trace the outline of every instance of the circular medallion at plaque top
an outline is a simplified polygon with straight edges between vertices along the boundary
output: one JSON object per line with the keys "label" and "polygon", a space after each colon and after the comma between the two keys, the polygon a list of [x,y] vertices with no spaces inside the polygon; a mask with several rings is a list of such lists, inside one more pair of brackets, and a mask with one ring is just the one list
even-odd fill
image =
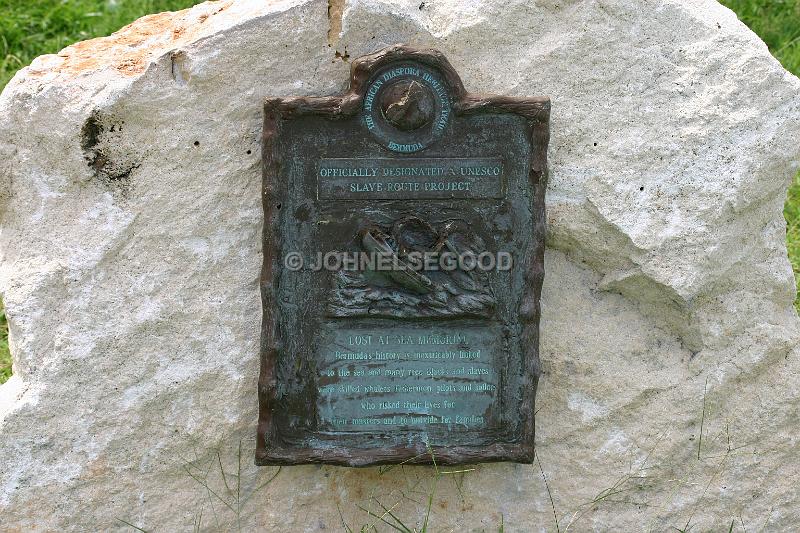
{"label": "circular medallion at plaque top", "polygon": [[394,152],[411,153],[425,149],[441,137],[448,125],[451,113],[451,103],[447,88],[438,72],[416,63],[396,63],[382,69],[375,74],[368,85],[363,104],[363,123],[384,147]]}

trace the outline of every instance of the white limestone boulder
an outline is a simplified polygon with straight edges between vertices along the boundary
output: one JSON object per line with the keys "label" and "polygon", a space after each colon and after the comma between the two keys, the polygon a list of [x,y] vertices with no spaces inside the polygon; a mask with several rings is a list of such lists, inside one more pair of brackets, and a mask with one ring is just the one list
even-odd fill
{"label": "white limestone boulder", "polygon": [[798,326],[782,211],[787,185],[800,163],[800,80],[780,68],[763,43],[714,0],[478,1],[319,0],[243,1],[205,3],[187,11],[146,17],[106,38],[79,43],[23,69],[0,95],[0,287],[10,322],[14,377],[0,388],[0,531],[208,530],[331,531],[373,523],[384,532],[379,501],[410,527],[422,526],[434,477],[432,468],[359,469],[312,467],[260,468],[253,466],[260,314],[258,276],[261,263],[260,147],[261,103],[266,96],[337,94],[346,87],[349,59],[398,42],[437,48],[449,58],[470,91],[552,97],[547,269],[544,291],[536,465],[494,464],[442,476],[435,487],[429,529],[438,531],[543,531],[742,530],[791,531],[800,521]]}

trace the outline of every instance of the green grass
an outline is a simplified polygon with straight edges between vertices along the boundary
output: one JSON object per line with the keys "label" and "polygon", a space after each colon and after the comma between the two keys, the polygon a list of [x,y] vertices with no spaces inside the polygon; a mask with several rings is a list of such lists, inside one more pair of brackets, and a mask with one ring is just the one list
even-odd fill
{"label": "green grass", "polygon": [[[53,53],[74,42],[109,34],[144,14],[187,8],[200,2],[192,0],[0,0],[0,91],[5,86],[17,70],[27,65],[38,55]],[[766,42],[772,52],[790,72],[800,76],[800,0],[722,0],[723,4],[733,9],[746,24]],[[787,244],[796,279],[800,279],[800,173],[790,189],[784,213],[787,221]],[[8,349],[6,318],[0,302],[0,383],[6,382],[11,373],[11,361]],[[800,310],[800,297],[794,303]]]}
{"label": "green grass", "polygon": [[188,0],[0,0],[0,91],[17,70],[27,65],[38,55],[57,52],[69,44],[94,37],[108,35],[145,14],[183,9],[201,2]]}
{"label": "green grass", "polygon": [[1,300],[0,303],[0,383],[3,383],[11,377],[11,358],[8,343],[8,328],[4,309]]}
{"label": "green grass", "polygon": [[800,172],[795,177],[791,186],[788,192],[787,200],[784,209],[784,213],[787,223],[787,245],[789,257],[794,271],[796,284],[798,289],[798,296],[795,301],[795,308],[800,312]]}

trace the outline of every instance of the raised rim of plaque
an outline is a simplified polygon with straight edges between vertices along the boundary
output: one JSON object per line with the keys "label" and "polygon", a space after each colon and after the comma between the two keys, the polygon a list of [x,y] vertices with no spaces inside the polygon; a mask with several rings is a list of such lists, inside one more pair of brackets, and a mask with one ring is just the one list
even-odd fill
{"label": "raised rim of plaque", "polygon": [[[536,142],[549,141],[550,97],[516,97],[467,93],[458,74],[442,53],[434,49],[419,49],[403,44],[397,44],[354,60],[351,64],[349,89],[340,96],[303,96],[266,98],[264,105],[265,119],[270,127],[274,127],[274,121],[267,120],[270,116],[284,120],[307,115],[320,115],[333,120],[355,115],[361,110],[370,81],[380,69],[391,63],[402,61],[417,63],[431,68],[439,74],[449,89],[452,112],[456,114],[491,113],[511,113],[526,117],[531,124],[538,126]],[[546,143],[543,156],[546,165]]]}
{"label": "raised rim of plaque", "polygon": [[[256,465],[291,465],[319,463],[358,467],[385,464],[462,464],[503,461],[530,463],[534,462],[535,418],[535,396],[540,370],[538,353],[541,288],[544,274],[545,194],[547,178],[550,102],[549,97],[516,97],[467,93],[459,76],[441,52],[431,49],[419,49],[406,45],[394,45],[354,60],[351,65],[349,89],[343,94],[332,96],[302,96],[265,99],[262,146],[263,174],[262,200],[264,213],[263,260],[260,282],[263,310],[258,391],[259,411],[255,459]],[[520,269],[522,288],[516,306],[519,328],[515,333],[521,347],[519,402],[515,401],[515,428],[512,437],[500,435],[487,443],[450,445],[416,439],[399,439],[381,446],[370,445],[374,438],[365,432],[361,444],[302,428],[302,436],[294,426],[291,435],[283,434],[274,417],[284,391],[276,373],[286,333],[280,330],[277,287],[283,266],[282,204],[288,205],[288,184],[280,179],[287,167],[277,149],[283,123],[307,117],[336,121],[357,118],[366,140],[379,143],[386,151],[386,157],[412,157],[432,146],[452,129],[456,118],[482,114],[514,114],[524,118],[524,134],[530,147],[527,170],[527,180],[530,190],[531,227],[534,235],[528,252],[513,266]],[[393,84],[391,75],[377,87],[375,83],[394,68],[409,69],[402,72],[403,84]],[[394,109],[380,103],[383,92],[391,96],[386,101],[404,104]],[[316,417],[316,406],[309,402],[309,417]],[[364,102],[371,87],[373,91],[372,105]],[[421,145],[397,148],[389,144],[412,145]],[[376,127],[369,129],[369,116]]]}

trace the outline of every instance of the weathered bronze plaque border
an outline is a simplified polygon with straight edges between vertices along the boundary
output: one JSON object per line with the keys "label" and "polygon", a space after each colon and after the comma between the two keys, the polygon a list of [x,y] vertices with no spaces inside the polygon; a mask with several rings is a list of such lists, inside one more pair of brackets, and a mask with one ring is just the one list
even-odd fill
{"label": "weathered bronze plaque border", "polygon": [[[263,248],[264,260],[261,275],[261,291],[264,311],[262,324],[261,363],[258,389],[259,409],[256,456],[256,465],[286,465],[316,463],[358,466],[404,462],[430,464],[433,458],[438,464],[459,464],[496,461],[530,463],[534,460],[535,412],[535,396],[540,370],[538,353],[539,339],[540,299],[543,276],[545,217],[544,203],[547,178],[547,155],[550,103],[547,97],[524,98],[467,93],[457,73],[439,51],[396,45],[356,60],[352,64],[349,90],[341,96],[269,98],[265,101],[263,129],[263,203],[264,215]],[[288,186],[279,179],[282,162],[273,149],[284,123],[306,116],[319,116],[333,121],[352,117],[361,111],[369,79],[386,64],[399,60],[413,60],[438,71],[451,89],[453,115],[496,114],[515,114],[525,118],[531,149],[528,176],[531,192],[532,228],[541,238],[534,240],[534,248],[522,268],[524,292],[519,309],[523,350],[524,387],[520,404],[522,427],[520,443],[497,442],[480,448],[455,446],[369,448],[327,447],[323,449],[281,446],[273,421],[277,390],[276,361],[281,347],[277,332],[276,271],[282,267],[281,255],[282,235],[278,217]]]}

